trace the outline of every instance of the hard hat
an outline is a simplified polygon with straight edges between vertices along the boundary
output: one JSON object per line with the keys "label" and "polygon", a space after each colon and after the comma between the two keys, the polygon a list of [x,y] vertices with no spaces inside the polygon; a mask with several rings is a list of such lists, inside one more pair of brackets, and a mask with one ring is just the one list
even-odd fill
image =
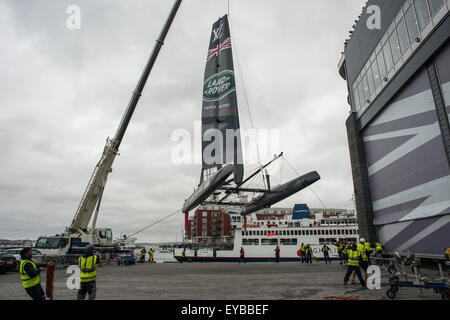
{"label": "hard hat", "polygon": [[365,242],[365,238],[360,238],[360,242],[363,243]]}

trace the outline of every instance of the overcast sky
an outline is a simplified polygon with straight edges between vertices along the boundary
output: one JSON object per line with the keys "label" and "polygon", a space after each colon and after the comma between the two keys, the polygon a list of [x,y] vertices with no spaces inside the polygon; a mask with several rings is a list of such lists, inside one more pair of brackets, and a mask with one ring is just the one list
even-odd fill
{"label": "overcast sky", "polygon": [[[173,3],[169,0],[0,0],[0,96],[0,238],[36,238],[40,235],[61,233],[72,220],[93,169],[102,152],[106,137],[113,136],[149,54]],[[346,36],[364,4],[364,0],[238,0],[230,0],[230,9],[234,56],[239,58],[238,95],[242,128],[249,128],[248,110],[243,102],[242,77],[244,82],[255,129],[280,129],[280,150],[300,174],[316,169],[323,178],[311,187],[328,208],[352,208],[352,182],[345,124],[349,111],[345,81],[339,77],[337,66]],[[204,69],[212,23],[227,12],[227,0],[184,0],[180,8],[127,131],[104,193],[98,227],[111,227],[115,235],[133,232],[180,208],[198,182],[200,164],[176,165],[170,158],[176,143],[170,140],[175,129],[194,130],[194,121],[200,120]],[[138,241],[172,241],[181,238],[184,217],[180,214],[138,235]],[[307,203],[311,208],[323,206],[310,190],[306,189],[280,203],[276,207],[291,207],[296,203]],[[81,10],[81,30],[67,29],[67,7],[77,5]],[[285,180],[296,177],[294,171],[285,165],[281,178]]]}

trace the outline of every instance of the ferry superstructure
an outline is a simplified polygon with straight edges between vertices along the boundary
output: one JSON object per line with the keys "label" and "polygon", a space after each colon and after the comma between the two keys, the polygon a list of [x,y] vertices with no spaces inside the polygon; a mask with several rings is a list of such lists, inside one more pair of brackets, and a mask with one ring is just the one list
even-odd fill
{"label": "ferry superstructure", "polygon": [[[176,248],[174,254],[175,260],[184,261],[238,262],[240,258],[240,248],[244,249],[246,262],[275,262],[275,250],[278,245],[280,249],[280,261],[300,261],[299,251],[301,244],[308,244],[312,247],[313,256],[319,260],[323,260],[322,246],[325,242],[330,247],[330,259],[339,259],[336,245],[338,241],[351,242],[356,242],[359,238],[358,226],[355,212],[350,210],[338,213],[329,214],[317,213],[313,216],[300,218],[293,212],[289,213],[267,213],[270,209],[255,213],[244,218],[232,212],[227,212],[230,216],[230,246],[221,248],[208,246],[201,247],[192,242],[184,248]],[[181,254],[184,249],[184,255]]]}

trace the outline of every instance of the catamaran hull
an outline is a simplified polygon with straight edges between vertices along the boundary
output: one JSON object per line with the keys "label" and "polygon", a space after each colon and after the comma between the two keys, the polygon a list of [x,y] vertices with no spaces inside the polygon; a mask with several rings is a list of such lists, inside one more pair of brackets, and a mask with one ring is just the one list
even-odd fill
{"label": "catamaran hull", "polygon": [[188,212],[202,203],[206,199],[223,184],[226,180],[233,172],[233,165],[229,164],[223,167],[218,171],[209,179],[202,183],[196,190],[185,202],[182,211],[184,212]]}
{"label": "catamaran hull", "polygon": [[241,215],[247,215],[257,211],[261,209],[267,208],[274,204],[279,202],[288,197],[298,192],[317,181],[320,180],[320,175],[315,171],[306,174],[281,185],[273,189],[271,193],[264,194],[261,198],[255,199],[257,200],[251,202],[244,206],[241,212]]}

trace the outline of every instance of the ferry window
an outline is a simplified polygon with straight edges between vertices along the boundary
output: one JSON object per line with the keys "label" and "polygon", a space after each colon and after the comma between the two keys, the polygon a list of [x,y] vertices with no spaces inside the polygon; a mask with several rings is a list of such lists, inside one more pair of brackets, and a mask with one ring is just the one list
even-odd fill
{"label": "ferry window", "polygon": [[408,10],[406,12],[404,16],[409,36],[410,43],[413,43],[418,36],[419,31],[418,28],[418,24],[415,15],[413,6],[410,6]]}
{"label": "ferry window", "polygon": [[430,20],[431,18],[426,1],[414,1],[414,5],[416,10],[417,18],[420,30],[421,31],[423,30]]}
{"label": "ferry window", "polygon": [[[398,39],[400,43],[400,48],[402,53],[405,53],[406,49],[408,49],[409,45],[408,31],[406,30],[405,19],[401,18],[403,19],[399,21],[401,22],[397,25]],[[392,48],[392,51],[394,51],[394,48]]]}
{"label": "ferry window", "polygon": [[301,233],[303,235],[305,235],[305,230],[302,230]]}
{"label": "ferry window", "polygon": [[309,235],[309,230],[306,230],[306,235]]}
{"label": "ferry window", "polygon": [[259,239],[243,239],[242,241],[243,245],[259,245]]}
{"label": "ferry window", "polygon": [[265,239],[261,239],[261,245],[278,245],[278,239],[274,239],[272,238],[268,239],[264,238]]}
{"label": "ferry window", "polygon": [[297,245],[297,239],[280,239],[280,245]]}
{"label": "ferry window", "polygon": [[428,1],[430,8],[432,17],[442,6],[445,1],[446,0],[428,0]]}

